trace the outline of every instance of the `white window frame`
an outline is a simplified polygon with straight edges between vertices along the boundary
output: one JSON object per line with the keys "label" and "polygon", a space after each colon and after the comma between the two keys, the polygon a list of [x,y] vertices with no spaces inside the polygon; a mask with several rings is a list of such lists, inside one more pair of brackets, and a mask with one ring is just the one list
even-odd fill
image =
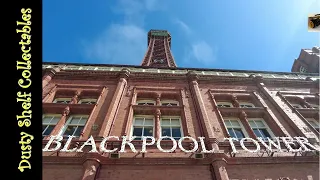
{"label": "white window frame", "polygon": [[304,108],[299,104],[293,103],[290,105],[294,108],[297,108],[294,106],[298,106],[299,108],[297,109],[302,108]]}
{"label": "white window frame", "polygon": [[72,100],[72,98],[58,98],[54,99],[53,103],[57,103],[57,101],[71,101],[68,103],[60,103],[63,104],[69,104]]}
{"label": "white window frame", "polygon": [[[164,125],[164,127],[168,127],[170,128],[170,132],[172,135],[172,127],[178,127],[176,126],[172,126],[171,123],[171,119],[179,119],[179,123],[180,129],[181,137],[180,136],[179,138],[183,137],[184,137],[183,129],[182,124],[181,117],[179,116],[162,116],[160,119],[160,137],[162,137],[162,127],[163,127],[162,123],[162,119],[170,119],[170,125]],[[172,137],[173,138],[177,138],[179,137]]]}
{"label": "white window frame", "polygon": [[319,109],[320,106],[316,104],[312,104],[310,103],[311,108],[315,109]]}
{"label": "white window frame", "polygon": [[[316,129],[320,132],[320,125],[319,121],[315,120],[317,119],[311,118],[305,118],[311,125],[312,127]],[[318,125],[318,127],[313,126],[312,122],[311,124],[310,122],[311,121]]]}
{"label": "white window frame", "polygon": [[[153,105],[156,105],[156,101],[152,99],[140,99],[142,100],[137,100],[136,102],[137,106],[139,103],[153,103]],[[147,104],[142,104],[145,105],[149,105]]]}
{"label": "white window frame", "polygon": [[[135,122],[136,118],[144,118],[144,123],[146,118],[150,119],[149,118],[153,120],[153,124],[152,127],[153,131],[152,136],[155,137],[155,118],[154,116],[146,115],[137,115],[133,117],[133,119],[131,127],[130,137],[133,137],[133,133],[135,125]],[[150,127],[150,125],[145,126],[143,122],[143,125],[140,125],[143,127],[142,132],[142,134],[143,135],[144,132],[144,127]],[[144,136],[142,136],[141,137],[142,138]],[[138,126],[137,124],[136,126]]]}
{"label": "white window frame", "polygon": [[[73,115],[69,117],[65,124],[61,129],[59,133],[60,137],[61,135],[62,137],[65,132],[67,128],[70,124],[70,123],[74,117],[80,117],[85,118],[87,119],[85,123],[82,125],[81,126],[85,127],[88,121],[89,116],[87,115]],[[84,130],[83,128],[82,132]],[[80,126],[79,124],[78,126]]]}
{"label": "white window frame", "polygon": [[82,103],[85,102],[90,102],[88,101],[92,102],[89,104],[96,104],[97,100],[98,99],[90,98],[83,98],[85,99],[80,99],[78,103],[79,104],[88,104],[86,103]]}
{"label": "white window frame", "polygon": [[[242,108],[255,108],[255,105],[253,103],[249,102],[241,102],[240,100],[239,105],[239,107]],[[241,107],[241,105],[246,105],[244,106],[249,105],[253,107]]]}
{"label": "white window frame", "polygon": [[[224,105],[222,106],[226,105],[230,105],[231,108],[234,107],[232,103],[231,102],[223,101],[218,101],[217,103],[216,101],[217,107],[220,107],[219,105]],[[222,107],[223,108],[230,108],[228,107]]]}
{"label": "white window frame", "polygon": [[[164,106],[179,106],[179,101],[175,100],[161,100],[161,105]],[[173,103],[178,105],[163,105],[163,103]]]}
{"label": "white window frame", "polygon": [[[228,129],[229,128],[233,128],[231,129],[235,128],[239,128],[239,127],[231,126],[233,127],[228,127],[225,123],[226,120],[233,121],[235,120],[238,121],[239,125],[240,124],[240,128],[241,128],[243,135],[244,133],[245,138],[249,137],[249,136],[244,126],[239,118],[233,117],[227,117],[229,118],[224,118],[223,121],[225,127],[228,134],[230,135]],[[238,138],[237,138],[237,139],[241,140]]]}
{"label": "white window frame", "polygon": [[264,124],[265,127],[256,127],[259,129],[263,129],[263,128],[267,130],[267,131],[271,137],[272,138],[276,137],[275,136],[273,132],[266,122],[263,118],[248,118],[247,121],[248,119],[248,123],[251,129],[253,130],[255,128],[251,127],[251,126],[249,122],[250,121],[252,121],[253,120],[256,125],[255,120],[260,121]]}
{"label": "white window frame", "polygon": [[[46,117],[51,117],[52,115],[52,119],[54,117],[58,117],[60,120],[62,116],[61,114],[43,114],[42,119],[42,125],[45,126],[43,125],[48,126],[45,128],[46,129],[42,131],[42,137],[44,137],[48,135],[43,135],[43,134],[47,129],[49,125],[50,127],[51,125],[56,126],[58,124],[59,120],[58,121],[57,123],[52,123],[48,122],[50,123],[44,123],[46,124],[43,123],[43,119]],[[50,122],[52,120],[51,118]]]}

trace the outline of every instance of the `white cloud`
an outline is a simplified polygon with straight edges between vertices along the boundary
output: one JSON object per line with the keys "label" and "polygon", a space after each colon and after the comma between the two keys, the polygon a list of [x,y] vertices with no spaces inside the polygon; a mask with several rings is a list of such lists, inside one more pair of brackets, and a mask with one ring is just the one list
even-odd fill
{"label": "white cloud", "polygon": [[147,46],[146,40],[147,38],[146,36],[147,32],[143,29],[137,26],[133,25],[127,25],[113,24],[101,35],[94,39],[93,42],[86,43],[85,48],[85,52],[88,58],[97,60],[101,63],[114,64],[131,64],[136,65],[141,63]]}
{"label": "white cloud", "polygon": [[200,41],[191,45],[192,49],[191,54],[197,61],[204,64],[208,64],[214,62],[216,57],[217,49],[217,48],[210,45],[206,42],[204,41]]}
{"label": "white cloud", "polygon": [[83,41],[84,52],[87,57],[92,60],[98,61],[99,63],[116,64],[128,64],[137,65],[141,63],[144,55],[147,48],[147,31],[143,28],[144,24],[145,18],[146,13],[157,10],[158,5],[157,0],[119,0],[116,5],[117,6],[111,8],[115,14],[117,13],[123,16],[123,23],[112,24],[103,32],[94,39],[88,40]]}
{"label": "white cloud", "polygon": [[175,19],[174,22],[174,23],[179,25],[183,31],[187,34],[190,34],[192,32],[190,28],[186,23],[179,19]]}

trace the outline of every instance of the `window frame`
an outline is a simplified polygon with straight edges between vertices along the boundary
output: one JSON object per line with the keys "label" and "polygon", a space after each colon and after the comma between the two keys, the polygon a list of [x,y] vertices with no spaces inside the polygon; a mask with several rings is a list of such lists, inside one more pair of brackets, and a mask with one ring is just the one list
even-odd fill
{"label": "window frame", "polygon": [[[314,129],[316,129],[319,133],[320,131],[320,125],[319,121],[318,121],[314,118],[305,118]],[[314,122],[319,126],[317,127],[313,126],[312,122],[311,124],[310,121]]]}
{"label": "window frame", "polygon": [[[155,106],[156,105],[156,101],[152,99],[140,99],[139,101],[139,98],[136,102],[136,105],[140,105],[145,106],[143,105]],[[145,104],[138,104],[141,103],[153,103],[153,105]]]}
{"label": "window frame", "polygon": [[[145,122],[145,119],[148,118],[152,119],[153,121],[152,127],[153,131],[152,133],[152,137],[155,137],[155,117],[151,115],[135,115],[133,118],[133,120],[131,126],[130,137],[133,137],[133,135],[135,124],[136,118],[144,118],[144,122]],[[143,122],[142,128],[143,126],[142,135],[144,131],[144,129],[145,127],[150,127],[149,125],[145,126],[144,123]],[[141,135],[141,141],[142,139],[143,135],[142,137]],[[135,136],[138,137],[140,136]],[[137,140],[136,138],[135,140]]]}
{"label": "window frame", "polygon": [[[254,121],[255,124],[257,125],[255,121],[255,120],[261,121],[264,125],[266,127],[258,127],[258,126],[254,128],[262,129],[263,129],[263,128],[267,130],[267,131],[271,137],[270,137],[271,139],[275,137],[276,137],[272,130],[268,125],[266,121],[262,118],[250,118],[246,119],[248,120],[249,127],[253,130],[254,130],[253,126],[252,128],[249,122],[250,121]],[[258,136],[254,133],[257,138]],[[267,139],[260,137],[265,140]],[[260,130],[259,132],[261,133]]]}
{"label": "window frame", "polygon": [[[59,133],[58,134],[64,138],[65,138],[63,134],[64,134],[67,129],[67,128],[70,124],[70,123],[74,117],[86,117],[87,119],[85,123],[83,125],[83,130],[81,131],[84,131],[84,129],[88,121],[89,117],[89,115],[74,115],[70,116],[64,125],[61,129]],[[74,134],[76,132],[73,132],[73,136]],[[78,125],[77,125],[78,127],[77,128],[80,126]]]}
{"label": "window frame", "polygon": [[98,99],[90,98],[82,98],[84,99],[80,99],[78,102],[78,104],[86,104],[88,103],[83,103],[83,101],[92,101],[95,103],[89,103],[92,104],[96,104]]}
{"label": "window frame", "polygon": [[[175,100],[165,99],[166,100],[161,100],[160,103],[161,106],[179,106],[179,101]],[[178,105],[163,105],[163,103],[174,103]]]}
{"label": "window frame", "polygon": [[[240,101],[239,103],[239,107],[242,108],[255,108],[256,107],[253,103],[245,101]],[[249,105],[253,107],[241,107],[241,105]]]}
{"label": "window frame", "polygon": [[[235,117],[225,117],[227,118],[223,118],[223,122],[226,129],[228,135],[231,137],[231,136],[228,130],[228,127],[225,122],[227,120],[232,121],[236,120],[240,125],[241,130],[244,136],[244,138],[246,138],[250,137],[247,132],[244,125],[242,123],[240,119]],[[235,138],[239,140],[242,138]],[[234,128],[236,127],[232,127],[232,129]],[[233,136],[232,138],[234,138]]]}
{"label": "window frame", "polygon": [[[53,102],[53,103],[62,104],[69,104],[72,100],[72,98],[55,98]],[[57,103],[57,101],[63,101],[64,100],[69,100],[69,102],[67,103]]]}
{"label": "window frame", "polygon": [[[45,126],[43,125],[47,126],[45,129],[45,130],[42,131],[42,136],[43,138],[47,136],[49,135],[47,135],[43,135],[43,134],[47,129],[48,127],[48,126],[53,125],[54,127],[58,124],[62,117],[62,115],[60,114],[43,114],[42,117],[42,126]],[[50,116],[55,117],[59,117],[59,121],[58,119],[57,123],[53,124],[53,123],[44,124],[43,121],[44,118],[49,116],[50,118]],[[52,131],[50,133],[49,136],[50,135]],[[53,118],[50,120],[51,121]]]}
{"label": "window frame", "polygon": [[[218,108],[233,108],[234,107],[232,103],[233,102],[223,101],[217,101],[216,104]],[[230,105],[230,107],[222,107],[218,106],[221,104],[222,105]]]}
{"label": "window frame", "polygon": [[[170,126],[166,125],[163,127],[170,127],[170,134],[172,134],[172,127],[176,127],[177,126],[172,126],[171,123],[172,119],[179,119],[179,124],[181,137],[178,138],[181,139],[179,138],[184,137],[182,122],[182,120],[180,116],[162,116],[160,119],[160,137],[162,137],[162,120],[165,119],[170,119]],[[172,137],[171,135],[171,137],[175,139],[175,137]]]}
{"label": "window frame", "polygon": [[[300,104],[292,103],[291,102],[291,106],[294,108],[298,109],[302,109],[303,108]],[[297,106],[298,106],[298,108],[294,107]]]}

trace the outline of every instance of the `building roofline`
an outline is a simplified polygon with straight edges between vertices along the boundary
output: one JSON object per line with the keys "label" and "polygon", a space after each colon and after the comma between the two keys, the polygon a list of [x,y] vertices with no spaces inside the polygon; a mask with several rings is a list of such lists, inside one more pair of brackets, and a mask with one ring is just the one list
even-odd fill
{"label": "building roofline", "polygon": [[104,66],[123,67],[141,68],[148,69],[161,69],[180,70],[188,70],[207,71],[214,71],[229,72],[233,72],[252,73],[261,73],[280,74],[295,74],[304,75],[319,76],[320,74],[320,73],[307,73],[289,72],[285,72],[269,71],[265,71],[249,70],[245,70],[225,69],[218,69],[200,68],[196,68],[176,67],[152,67],[146,66],[132,65],[112,64],[102,64],[82,63],[73,63],[67,62],[69,63],[59,62],[42,62],[42,64],[47,65],[45,64],[56,65],[69,65],[88,66]]}

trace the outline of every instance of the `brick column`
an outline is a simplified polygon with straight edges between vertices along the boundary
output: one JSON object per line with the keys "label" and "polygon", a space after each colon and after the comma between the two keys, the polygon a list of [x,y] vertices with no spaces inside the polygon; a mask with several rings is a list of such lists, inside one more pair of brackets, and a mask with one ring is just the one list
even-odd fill
{"label": "brick column", "polygon": [[198,77],[194,72],[190,71],[188,74],[189,85],[191,93],[191,96],[195,105],[195,109],[197,114],[197,116],[202,133],[201,135],[203,135],[207,138],[206,139],[210,138],[214,138],[214,132],[206,111],[205,105],[204,105],[200,90],[198,84]]}
{"label": "brick column", "polygon": [[137,95],[136,88],[133,88],[133,90],[131,102],[130,106],[127,120],[125,128],[123,135],[126,136],[130,134],[130,132],[131,128],[130,130],[133,121],[134,113],[133,108],[132,106],[136,104]]}
{"label": "brick column", "polygon": [[240,107],[239,100],[238,102],[237,97],[238,96],[234,95],[232,96],[232,100],[234,107]]}
{"label": "brick column", "polygon": [[114,95],[111,102],[105,118],[101,127],[101,129],[99,133],[99,137],[104,137],[108,136],[114,123],[117,112],[117,110],[121,102],[121,100],[124,94],[125,89],[127,85],[127,78],[128,78],[130,73],[129,70],[125,69],[123,69],[119,74],[119,78],[116,90],[115,91]]}
{"label": "brick column", "polygon": [[162,133],[161,132],[161,128],[160,119],[161,113],[160,109],[156,109],[155,116],[155,136],[156,136],[155,138],[156,140],[160,138]]}
{"label": "brick column", "polygon": [[77,104],[79,100],[79,98],[80,92],[78,91],[77,90],[71,100],[70,104]]}
{"label": "brick column", "polygon": [[248,133],[248,134],[251,138],[255,139],[257,138],[254,132],[250,126],[250,125],[247,118],[247,113],[246,115],[245,111],[241,111],[240,115],[239,117],[245,129]]}
{"label": "brick column", "polygon": [[55,74],[61,70],[61,68],[57,67],[59,68],[54,68],[50,69],[46,70],[48,69],[44,70],[46,71],[44,77],[43,75],[42,84],[42,88],[44,88],[51,80]]}
{"label": "brick column", "polygon": [[100,161],[96,159],[88,159],[83,163],[83,167],[84,173],[82,179],[83,180],[95,180],[101,166]]}
{"label": "brick column", "polygon": [[94,124],[97,118],[98,114],[96,113],[102,106],[104,104],[100,102],[103,100],[103,95],[105,95],[106,87],[106,85],[101,91],[101,92],[92,110],[84,127],[81,134],[80,139],[81,140],[86,139],[88,138],[90,134],[95,134],[91,132],[92,127]]}
{"label": "brick column", "polygon": [[226,168],[226,161],[223,159],[217,159],[219,160],[215,160],[210,164],[210,168],[213,178],[213,179],[218,180],[229,180],[228,174]]}
{"label": "brick column", "polygon": [[67,106],[64,110],[62,114],[62,117],[61,118],[56,125],[50,134],[51,135],[58,135],[58,134],[61,130],[65,124],[68,119],[69,114],[70,112],[70,108]]}

